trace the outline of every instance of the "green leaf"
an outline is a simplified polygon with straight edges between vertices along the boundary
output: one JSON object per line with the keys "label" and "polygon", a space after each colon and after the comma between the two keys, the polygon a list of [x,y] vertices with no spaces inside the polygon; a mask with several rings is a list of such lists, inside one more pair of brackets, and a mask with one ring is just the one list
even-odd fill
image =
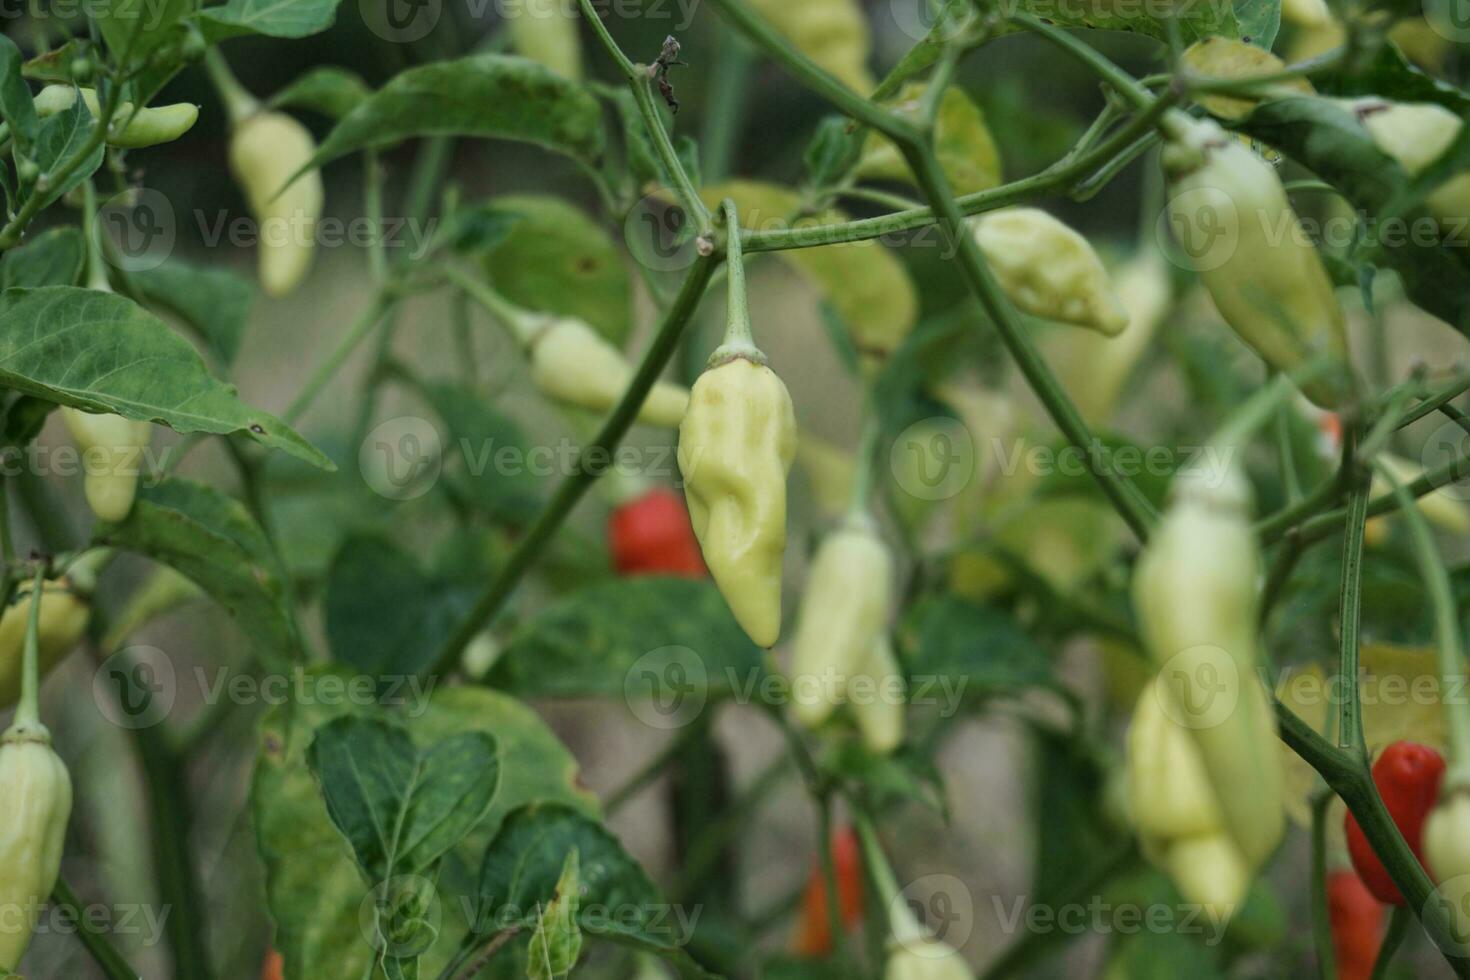
{"label": "green leaf", "polygon": [[340,120],[372,95],[372,90],[359,74],[344,68],[328,65],[313,68],[270,97],[269,104],[272,108],[295,107],[310,109]]}
{"label": "green leaf", "polygon": [[547,480],[536,474],[525,435],[515,418],[503,413],[482,394],[465,386],[448,383],[427,383],[420,386],[449,432],[446,473],[461,495],[485,511],[493,520],[522,527],[538,514],[547,493]]}
{"label": "green leaf", "polygon": [[78,56],[87,54],[91,44],[89,39],[73,38],[60,46],[38,55],[25,62],[22,66],[22,73],[25,78],[51,83],[73,84],[71,65]]}
{"label": "green leaf", "polygon": [[512,636],[491,675],[492,684],[523,696],[562,697],[602,696],[664,699],[668,694],[663,683],[677,681],[697,704],[755,685],[764,677],[761,653],[738,626],[717,589],[709,582],[674,578],[642,577],[607,581],[572,593],[529,620]]}
{"label": "green leaf", "polygon": [[581,318],[618,346],[622,345],[630,332],[632,292],[623,254],[600,224],[576,206],[560,198],[538,195],[500,197],[489,202],[493,209],[517,219],[500,242],[486,256],[485,267],[498,291],[513,303],[531,310]]}
{"label": "green leaf", "polygon": [[295,658],[299,645],[286,588],[286,578],[264,533],[242,504],[211,487],[176,477],[157,484],[140,486],[135,505],[122,523],[99,525],[94,531],[95,544],[117,547],[145,555],[180,572],[195,583],[231,615],[267,658],[276,663]]}
{"label": "green leaf", "polygon": [[[1238,128],[1287,154],[1337,189],[1390,233],[1393,242],[1368,242],[1357,257],[1397,271],[1411,300],[1446,321],[1463,333],[1470,334],[1470,259],[1464,249],[1427,240],[1423,234],[1410,234],[1402,219],[1423,218],[1423,211],[1405,209],[1424,188],[1412,182],[1399,164],[1377,148],[1368,132],[1350,111],[1329,99],[1294,97],[1266,102],[1236,124]],[[1470,152],[1470,138],[1459,141],[1461,151]]]}
{"label": "green leaf", "polygon": [[1396,102],[1430,102],[1439,104],[1463,116],[1470,108],[1470,93],[1447,82],[1429,75],[1412,65],[1398,48],[1391,44],[1381,44],[1365,65],[1352,58],[1336,71],[1313,76],[1314,85],[1323,93],[1340,96],[1374,96]]}
{"label": "green leaf", "polygon": [[30,288],[55,285],[75,286],[81,276],[85,258],[85,247],[81,232],[76,227],[64,226],[46,231],[27,242],[5,253],[0,265],[0,288],[7,289],[18,287]]}
{"label": "green leaf", "polygon": [[[76,99],[69,108],[40,122],[32,158],[43,174],[53,173],[65,162],[81,151],[93,133],[95,122],[83,99]],[[91,176],[102,164],[106,147],[100,142],[66,178],[58,183],[53,182],[42,195],[43,207],[48,207]]]}
{"label": "green leaf", "polygon": [[423,675],[432,669],[437,652],[475,600],[478,585],[425,573],[414,557],[381,536],[369,532],[347,537],[328,570],[324,604],[327,636],[334,658],[363,672],[382,676]]}
{"label": "green leaf", "polygon": [[342,119],[325,139],[314,156],[293,178],[356,150],[387,145],[411,137],[438,135],[509,139],[533,143],[593,164],[602,152],[604,136],[600,106],[587,89],[528,59],[496,54],[483,54],[452,61],[423,65],[403,71]]}
{"label": "green leaf", "polygon": [[[1242,32],[1234,9],[1226,3],[1199,3],[1168,5],[1057,4],[1052,0],[1020,0],[1015,9],[1035,16],[1061,27],[1117,31],[1139,34],[1165,41],[1170,39],[1170,21],[1176,23],[1180,38],[1185,45],[1207,37],[1220,36],[1234,39],[1241,37]],[[1253,23],[1260,23],[1259,15],[1253,14]]]}
{"label": "green leaf", "polygon": [[812,138],[804,152],[803,159],[807,183],[811,188],[824,188],[834,185],[847,174],[856,163],[861,153],[863,143],[855,124],[845,116],[831,114],[820,121]]}
{"label": "green leaf", "polygon": [[1054,680],[1047,652],[1006,612],[996,608],[979,606],[954,597],[947,596],[926,601],[910,615],[917,634],[914,656],[906,664],[912,698],[918,695],[921,685],[930,686],[930,696],[941,702],[954,697],[969,699],[997,694],[1014,694],[1028,688],[1048,685]]}
{"label": "green leaf", "polygon": [[233,363],[256,294],[252,283],[229,269],[196,266],[179,259],[171,259],[157,268],[129,272],[129,279],[148,303],[161,307],[179,318],[205,345],[222,366]]}
{"label": "green leaf", "polygon": [[[876,101],[886,100],[899,90],[905,83],[938,62],[947,46],[965,27],[970,19],[972,0],[947,0],[943,7],[934,13],[933,21],[922,38],[904,54],[874,91],[870,97]],[[904,10],[920,17],[926,6],[916,5]]]}
{"label": "green leaf", "polygon": [[243,34],[258,34],[281,38],[303,38],[322,32],[332,26],[340,0],[230,0],[222,5],[204,8],[196,15],[204,37],[211,44]]}
{"label": "green leaf", "polygon": [[466,732],[419,749],[404,729],[384,721],[348,716],[332,720],[318,729],[306,757],[321,784],[329,815],[352,846],[358,865],[371,883],[397,876],[426,873],[486,816],[499,784],[500,764],[495,738],[483,732]]}
{"label": "green leaf", "polygon": [[280,420],[240,403],[233,388],[211,377],[193,346],[126,296],[74,287],[57,286],[32,289],[9,289],[0,295],[0,384],[63,404],[163,424],[182,433],[247,434],[256,441],[330,470],[332,462]]}
{"label": "green leaf", "polygon": [[[952,86],[946,90],[941,101],[935,127],[934,150],[955,194],[966,194],[997,187],[1002,181],[1002,167],[999,151],[980,109],[962,89]],[[896,146],[880,133],[870,132],[856,172],[860,178],[898,180],[913,183],[912,173]],[[925,91],[925,85],[913,83],[903,87],[894,98],[892,106],[900,111],[916,112]]]}
{"label": "green leaf", "polygon": [[[289,977],[361,977],[373,954],[359,917],[369,896],[345,840],[331,821],[319,787],[304,759],[316,729],[333,718],[355,712],[369,718],[385,715],[375,706],[354,707],[343,694],[354,677],[338,668],[308,668],[290,689],[297,699],[272,708],[261,721],[258,737],[259,753],[251,790],[253,821],[266,874],[266,894],[277,931],[272,943],[284,955]],[[575,759],[531,710],[510,697],[482,688],[463,686],[438,690],[430,700],[421,686],[390,690],[371,683],[381,705],[393,707],[415,742],[426,746],[467,731],[492,734],[500,749],[501,783],[486,817],[441,863],[437,883],[440,938],[422,957],[431,977],[449,960],[466,930],[465,909],[473,910],[482,855],[509,812],[534,801],[556,801],[593,813],[597,803],[578,783]]]}
{"label": "green leaf", "polygon": [[88,13],[98,26],[116,63],[126,56],[130,66],[141,65],[164,44],[179,37],[178,27],[183,18],[193,12],[193,0],[110,0],[105,4],[89,9]]}
{"label": "green leaf", "polygon": [[579,855],[582,894],[577,919],[580,928],[593,936],[661,955],[677,965],[684,977],[709,977],[683,950],[691,924],[680,921],[681,908],[670,908],[644,870],[600,822],[561,804],[532,804],[510,814],[484,855],[480,871],[478,896],[479,922],[476,931],[487,936],[506,928],[537,921],[538,911],[552,902],[560,890],[561,871],[569,854]]}
{"label": "green leaf", "polygon": [[562,869],[551,898],[536,919],[528,954],[527,980],[555,980],[570,973],[580,955],[582,944],[582,934],[576,920],[580,895],[579,860],[578,851],[574,848],[566,853]]}
{"label": "green leaf", "polygon": [[26,148],[37,135],[39,122],[31,94],[22,77],[22,67],[23,57],[17,45],[8,37],[0,35],[0,117],[9,125],[11,133],[19,147]]}

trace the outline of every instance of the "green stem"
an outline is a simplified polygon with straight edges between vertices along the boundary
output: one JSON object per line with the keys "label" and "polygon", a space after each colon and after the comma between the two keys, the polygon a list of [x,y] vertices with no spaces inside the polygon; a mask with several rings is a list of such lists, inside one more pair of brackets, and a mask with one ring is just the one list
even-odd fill
{"label": "green stem", "polygon": [[566,477],[452,636],[446,641],[435,659],[435,673],[448,673],[456,667],[463,649],[502,607],[514,588],[583,495],[601,474],[585,462],[590,458],[609,458],[633,423],[638,410],[676,348],[684,330],[696,310],[718,260],[713,256],[698,256],[689,271],[681,289],[623,397],[606,420],[594,441],[575,460],[571,474]]}
{"label": "green stem", "polygon": [[1370,980],[1385,980],[1389,976],[1390,966],[1395,956],[1407,935],[1413,917],[1405,908],[1396,906],[1391,909],[1389,925],[1373,967]]}
{"label": "green stem", "polygon": [[[891,933],[902,939],[918,938],[912,929],[916,925],[902,900],[900,886],[870,818],[864,808],[853,806],[853,821],[863,854],[863,865],[872,884],[878,901],[884,910]],[[908,921],[896,922],[891,918],[899,913],[908,915]]]}
{"label": "green stem", "polygon": [[379,291],[370,304],[359,315],[339,339],[337,345],[318,366],[301,391],[284,412],[282,418],[288,423],[293,423],[301,417],[320,395],[342,365],[394,303],[386,291]]}
{"label": "green stem", "polygon": [[1366,507],[1371,485],[1368,472],[1355,473],[1355,484],[1349,492],[1350,517],[1344,529],[1339,605],[1340,646],[1338,688],[1340,695],[1338,718],[1338,748],[1366,757],[1358,687],[1359,671],[1362,569]]}
{"label": "green stem", "polygon": [[750,46],[742,37],[731,36],[716,46],[701,129],[700,152],[706,185],[722,181],[729,173],[743,127],[745,103],[751,87],[747,81],[754,54]]}
{"label": "green stem", "polygon": [[688,725],[638,771],[603,800],[603,811],[610,816],[638,796],[641,791],[657,779],[691,742],[703,737],[703,731],[697,725]]}
{"label": "green stem", "polygon": [[1337,976],[1326,881],[1327,873],[1326,858],[1327,840],[1326,816],[1334,794],[1323,791],[1313,801],[1311,831],[1311,901],[1313,938],[1320,980],[1334,980]]}
{"label": "green stem", "polygon": [[723,356],[755,356],[759,359],[765,359],[753,341],[748,305],[744,263],[740,239],[740,228],[737,209],[733,200],[726,198],[721,203],[721,209],[726,228],[727,253],[725,265],[727,286],[726,326],[721,344],[712,357],[712,361]]}
{"label": "green stem", "polygon": [[77,897],[64,877],[58,877],[51,898],[52,903],[65,913],[75,926],[76,935],[103,974],[110,980],[137,980],[143,975],[130,966],[120,952],[113,946],[104,929],[97,928],[84,913]]}
{"label": "green stem", "polygon": [[[1449,685],[1451,680],[1465,676],[1464,651],[1456,602],[1447,570],[1435,544],[1427,522],[1409,496],[1404,486],[1389,468],[1380,465],[1377,470],[1391,488],[1407,526],[1422,578],[1434,613],[1437,657],[1442,683]],[[1449,766],[1443,782],[1442,796],[1470,787],[1470,705],[1457,698],[1445,698],[1442,703],[1448,734]]]}
{"label": "green stem", "polygon": [[1154,101],[1153,97],[1138,81],[1084,41],[1061,28],[1030,14],[1020,13],[1012,16],[1010,21],[1042,36],[1083,63],[1115,90],[1141,108],[1146,108]]}
{"label": "green stem", "polygon": [[455,266],[451,265],[444,268],[443,275],[494,317],[502,322],[523,348],[529,346],[547,319],[544,315],[535,314],[513,304],[484,282]]}
{"label": "green stem", "polygon": [[830,935],[832,939],[833,956],[840,962],[847,962],[847,936],[842,916],[840,887],[838,882],[832,846],[832,802],[830,793],[819,796],[817,801],[818,857],[826,894],[825,911]]}
{"label": "green stem", "polygon": [[12,723],[13,728],[34,728],[40,725],[39,706],[39,616],[44,597],[46,562],[40,562],[37,567],[34,577],[23,648],[20,700]]}
{"label": "green stem", "polygon": [[[1417,499],[1439,488],[1470,476],[1470,454],[1458,456],[1421,476],[1407,485],[1408,495]],[[1345,507],[1319,514],[1305,521],[1300,526],[1300,534],[1304,545],[1311,544],[1331,535],[1350,515]],[[1367,516],[1376,516],[1397,510],[1398,500],[1389,494],[1370,500],[1367,505]],[[1271,539],[1263,536],[1264,542]]]}
{"label": "green stem", "polygon": [[211,45],[206,51],[203,63],[208,75],[224,105],[231,129],[260,110],[260,103],[238,80],[217,48]]}
{"label": "green stem", "polygon": [[899,144],[923,192],[942,219],[940,226],[965,278],[1030,385],[1068,441],[1086,456],[1090,473],[1140,541],[1145,541],[1156,515],[1141,491],[1125,476],[1110,469],[1103,448],[1027,336],[1027,332],[995,280],[973,236],[969,234],[939,164],[929,146],[914,142]]}
{"label": "green stem", "polygon": [[385,175],[380,156],[376,149],[368,148],[364,154],[364,213],[373,233],[368,254],[370,275],[374,284],[381,289],[387,277],[387,265],[384,240],[383,207],[383,187]]}

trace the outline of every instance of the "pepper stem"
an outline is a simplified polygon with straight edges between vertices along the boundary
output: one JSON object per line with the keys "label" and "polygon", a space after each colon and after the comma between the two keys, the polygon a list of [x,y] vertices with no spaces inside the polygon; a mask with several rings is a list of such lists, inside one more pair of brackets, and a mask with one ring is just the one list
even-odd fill
{"label": "pepper stem", "polygon": [[455,266],[449,266],[444,271],[444,275],[463,290],[467,295],[493,316],[502,321],[522,346],[529,347],[548,320],[546,316],[533,313],[513,304],[488,285]]}
{"label": "pepper stem", "polygon": [[261,109],[260,103],[238,80],[217,48],[211,47],[205,51],[204,66],[224,105],[232,129]]}
{"label": "pepper stem", "polygon": [[710,357],[708,367],[715,367],[732,359],[743,358],[761,364],[766,364],[766,357],[753,341],[748,303],[740,228],[737,209],[733,200],[726,198],[720,204],[726,228],[727,307],[725,332],[721,344]]}
{"label": "pepper stem", "polygon": [[887,914],[890,932],[895,941],[904,944],[925,940],[929,932],[915,917],[903,898],[895,875],[866,813],[857,809],[852,816],[863,852],[863,863]]}
{"label": "pepper stem", "polygon": [[856,457],[848,510],[849,518],[868,514],[871,495],[876,473],[875,456],[880,428],[876,414],[872,409],[871,389],[865,401],[863,425]]}
{"label": "pepper stem", "polygon": [[33,728],[40,724],[38,701],[39,679],[39,627],[40,609],[44,595],[45,575],[46,567],[44,562],[38,565],[33,584],[23,651],[20,701],[14,717],[12,729]]}

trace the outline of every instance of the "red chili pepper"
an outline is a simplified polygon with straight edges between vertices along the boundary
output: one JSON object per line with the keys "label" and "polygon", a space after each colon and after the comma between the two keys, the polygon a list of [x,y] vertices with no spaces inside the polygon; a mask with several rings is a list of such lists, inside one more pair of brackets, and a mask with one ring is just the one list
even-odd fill
{"label": "red chili pepper", "polygon": [[622,576],[653,575],[670,575],[691,578],[704,578],[707,572],[684,502],[675,492],[664,488],[655,488],[613,510],[609,520],[609,540],[615,569]]}
{"label": "red chili pepper", "polygon": [[[851,828],[842,827],[832,835],[832,854],[839,899],[839,911],[845,927],[850,930],[856,928],[863,919],[863,891],[860,846],[857,836]],[[795,942],[795,952],[801,956],[818,957],[830,954],[833,948],[824,874],[820,864],[813,864],[804,897],[803,910]]]}
{"label": "red chili pepper", "polygon": [[1369,980],[1376,962],[1383,937],[1384,906],[1367,888],[1357,873],[1349,868],[1328,873],[1326,885],[1329,914],[1338,980]]}
{"label": "red chili pepper", "polygon": [[[1422,865],[1421,839],[1424,822],[1437,801],[1440,781],[1445,769],[1445,761],[1438,751],[1430,747],[1406,741],[1398,741],[1387,746],[1372,767],[1372,777],[1389,813],[1414,854]],[[1349,811],[1345,821],[1348,850],[1354,867],[1369,891],[1381,902],[1402,906],[1406,902],[1382,862],[1373,850],[1355,817]]]}
{"label": "red chili pepper", "polygon": [[283,959],[281,954],[274,949],[268,949],[261,973],[261,980],[283,980]]}

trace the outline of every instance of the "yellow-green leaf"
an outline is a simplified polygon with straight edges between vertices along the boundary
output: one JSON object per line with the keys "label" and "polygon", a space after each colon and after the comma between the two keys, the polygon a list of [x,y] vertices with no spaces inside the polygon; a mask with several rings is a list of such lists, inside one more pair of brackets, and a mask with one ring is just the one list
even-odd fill
{"label": "yellow-green leaf", "polygon": [[[935,148],[942,168],[956,194],[966,194],[999,186],[1002,182],[1002,164],[999,152],[980,109],[962,89],[949,87],[941,101],[935,129]],[[880,133],[872,132],[869,137],[857,170],[860,178],[913,181],[911,172],[895,145]],[[907,83],[890,104],[901,111],[917,111],[925,88],[921,83]]]}
{"label": "yellow-green leaf", "polygon": [[874,88],[875,82],[866,65],[872,48],[869,26],[861,6],[856,0],[751,0],[750,6],[813,61],[857,92],[867,93]]}
{"label": "yellow-green leaf", "polygon": [[[1287,67],[1280,58],[1268,51],[1243,41],[1221,37],[1210,37],[1194,43],[1181,56],[1181,66],[1195,77],[1219,80],[1239,80],[1274,75]],[[1241,119],[1254,108],[1260,99],[1234,96],[1199,94],[1195,100],[1213,115],[1223,119]],[[1289,93],[1314,94],[1314,89],[1304,77],[1277,82],[1272,87]]]}

